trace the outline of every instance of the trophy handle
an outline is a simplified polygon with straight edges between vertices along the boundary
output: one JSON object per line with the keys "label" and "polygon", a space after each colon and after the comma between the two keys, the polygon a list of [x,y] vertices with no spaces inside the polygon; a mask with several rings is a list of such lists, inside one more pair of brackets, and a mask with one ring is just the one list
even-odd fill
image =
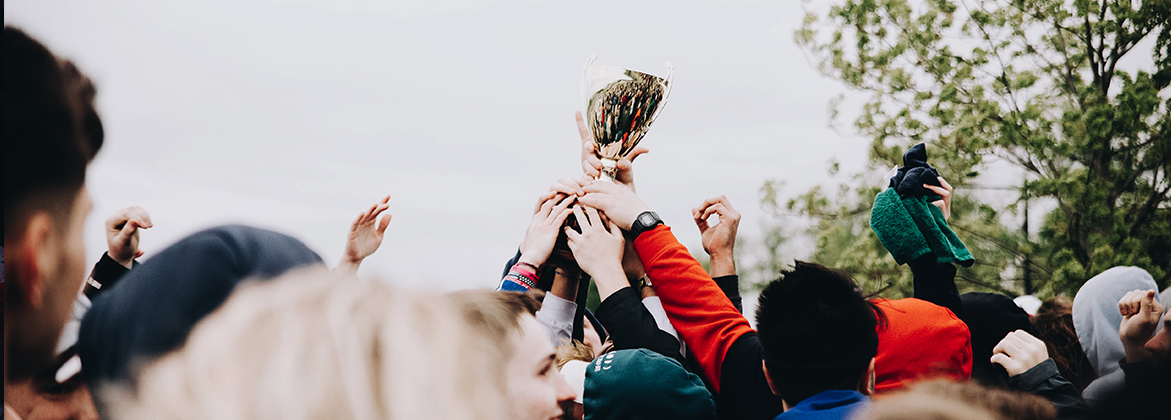
{"label": "trophy handle", "polygon": [[662,99],[661,98],[662,103],[649,118],[650,122],[656,120],[658,116],[664,108],[673,86],[673,65],[669,60],[664,64],[668,71],[665,80],[665,87]]}
{"label": "trophy handle", "polygon": [[588,121],[588,116],[586,112],[589,108],[589,101],[590,99],[587,95],[587,78],[586,76],[589,68],[597,58],[598,55],[595,51],[587,60],[583,67],[580,94],[585,106],[582,108],[583,112],[583,119],[587,119],[586,127],[592,139],[593,137],[592,129]]}

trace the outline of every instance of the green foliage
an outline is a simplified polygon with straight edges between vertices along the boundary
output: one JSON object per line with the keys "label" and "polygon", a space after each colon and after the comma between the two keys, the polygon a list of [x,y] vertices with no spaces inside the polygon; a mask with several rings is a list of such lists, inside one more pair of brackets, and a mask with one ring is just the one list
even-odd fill
{"label": "green foliage", "polygon": [[[860,133],[872,138],[870,158],[876,169],[900,163],[903,151],[915,142],[928,142],[930,161],[957,190],[950,224],[977,258],[978,265],[960,271],[961,289],[994,290],[1014,295],[1026,292],[1023,280],[1028,275],[1031,290],[1045,296],[1061,293],[1072,295],[1086,279],[1114,265],[1134,265],[1147,269],[1164,288],[1171,278],[1171,102],[1168,88],[1171,76],[1171,1],[945,0],[845,0],[822,13],[809,12],[794,39],[814,57],[820,71],[869,96],[853,124]],[[878,175],[857,176],[833,198],[816,189],[786,203],[788,211],[816,220],[817,247],[812,259],[851,272],[871,290],[890,286],[883,294],[910,296],[909,270],[895,265],[868,227],[869,208],[878,189]],[[1004,208],[981,203],[977,178],[990,161],[1006,161],[1023,172],[1016,202]],[[1046,215],[1038,234],[1030,235],[1003,223],[1025,211],[1029,202],[1056,202],[1056,209]],[[1119,61],[1147,38],[1153,38],[1155,70],[1129,73],[1116,68]],[[776,193],[761,198],[767,206],[780,206]]]}

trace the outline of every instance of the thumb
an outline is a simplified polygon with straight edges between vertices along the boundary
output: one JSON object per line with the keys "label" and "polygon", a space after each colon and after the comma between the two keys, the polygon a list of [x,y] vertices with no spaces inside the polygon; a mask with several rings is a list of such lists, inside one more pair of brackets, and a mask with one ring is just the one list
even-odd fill
{"label": "thumb", "polygon": [[1148,291],[1143,298],[1142,303],[1142,308],[1143,312],[1150,313],[1160,312],[1157,307],[1157,302],[1155,298],[1156,292],[1154,291]]}
{"label": "thumb", "polygon": [[632,163],[637,157],[645,153],[649,153],[649,149],[643,146],[639,146],[632,150],[624,160],[628,160]]}
{"label": "thumb", "polygon": [[387,228],[393,216],[388,213],[380,220],[380,224],[377,228],[377,232],[380,234],[384,232]]}
{"label": "thumb", "polygon": [[132,219],[127,221],[119,233],[116,238],[120,241],[128,241],[131,236],[136,232],[139,226],[139,222],[135,219]]}

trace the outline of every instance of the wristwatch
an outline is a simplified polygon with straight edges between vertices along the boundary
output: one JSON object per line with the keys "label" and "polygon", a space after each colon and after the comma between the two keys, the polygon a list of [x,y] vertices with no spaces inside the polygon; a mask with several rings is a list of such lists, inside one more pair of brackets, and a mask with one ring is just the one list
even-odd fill
{"label": "wristwatch", "polygon": [[643,211],[636,219],[632,225],[630,232],[632,239],[636,238],[644,232],[652,229],[659,225],[664,223],[660,217],[654,211]]}

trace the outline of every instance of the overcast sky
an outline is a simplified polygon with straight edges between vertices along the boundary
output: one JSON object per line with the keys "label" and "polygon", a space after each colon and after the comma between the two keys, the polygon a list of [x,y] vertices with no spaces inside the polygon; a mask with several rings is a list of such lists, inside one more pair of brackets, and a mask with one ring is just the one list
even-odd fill
{"label": "overcast sky", "polygon": [[766,179],[786,180],[788,196],[838,181],[825,173],[831,157],[842,163],[842,178],[865,167],[867,140],[828,127],[827,103],[846,89],[817,73],[791,39],[803,15],[798,1],[630,2],[419,1],[414,3],[317,1],[83,2],[5,1],[5,23],[23,28],[61,56],[75,61],[95,82],[107,141],[88,175],[96,206],[85,228],[91,263],[106,249],[102,223],[111,212],[130,204],[149,210],[156,227],[143,233],[142,248],[149,256],[190,233],[218,224],[243,223],[281,231],[303,240],[333,265],[341,255],[347,228],[357,213],[388,193],[394,218],[382,248],[364,263],[362,273],[405,284],[446,289],[493,286],[523,235],[536,197],[558,178],[580,174],[574,112],[581,109],[580,76],[587,57],[598,52],[598,62],[663,75],[665,60],[675,64],[675,84],[666,107],[642,143],[652,150],[635,164],[639,193],[693,251],[702,253],[689,210],[711,196],[724,194],[744,213],[740,234],[753,239],[768,216],[759,207],[758,189]]}

